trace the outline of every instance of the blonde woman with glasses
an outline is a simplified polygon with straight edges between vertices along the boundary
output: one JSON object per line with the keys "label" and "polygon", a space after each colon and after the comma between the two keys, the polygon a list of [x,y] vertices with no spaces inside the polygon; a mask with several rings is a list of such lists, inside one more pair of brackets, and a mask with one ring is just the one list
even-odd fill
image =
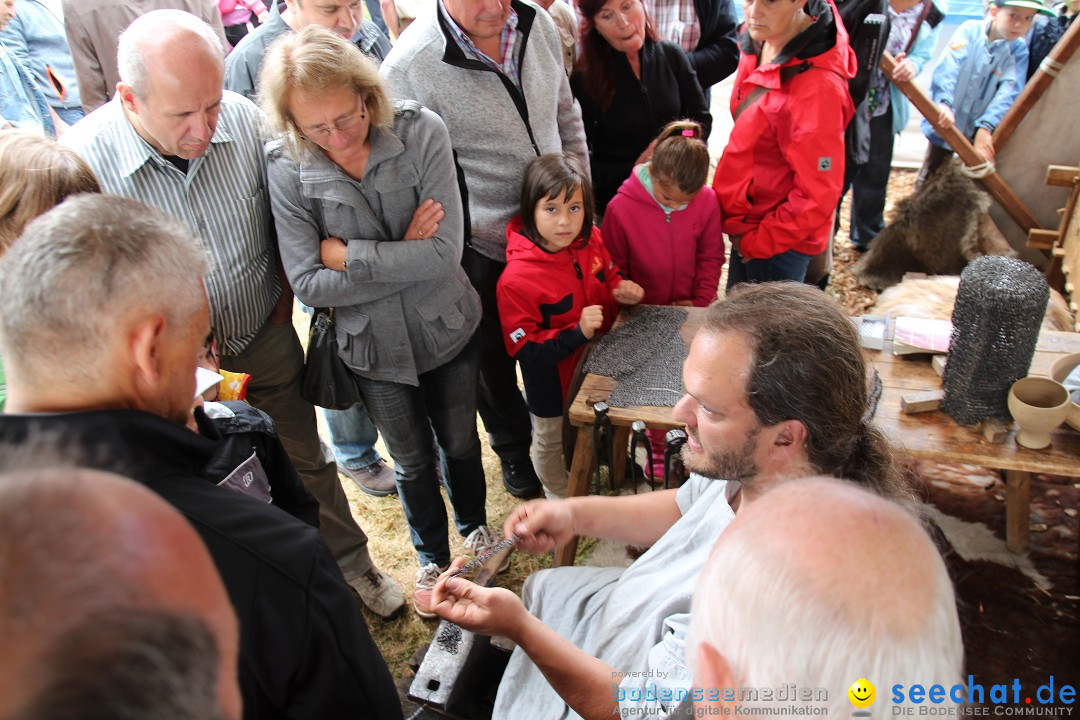
{"label": "blonde woman with glasses", "polygon": [[448,132],[438,116],[414,102],[391,103],[375,67],[353,44],[322,28],[311,26],[283,38],[266,54],[258,96],[271,124],[284,137],[268,145],[270,191],[283,265],[297,297],[309,306],[334,307],[341,358],[354,371],[364,404],[396,463],[398,491],[420,563],[412,604],[422,617],[432,617],[430,593],[439,572],[450,563],[448,533],[437,462],[453,508],[455,524],[471,549],[480,553],[496,542],[485,522],[486,486],[476,426],[476,403],[480,346],[474,335],[481,315],[480,301],[460,265],[464,239],[464,220]]}

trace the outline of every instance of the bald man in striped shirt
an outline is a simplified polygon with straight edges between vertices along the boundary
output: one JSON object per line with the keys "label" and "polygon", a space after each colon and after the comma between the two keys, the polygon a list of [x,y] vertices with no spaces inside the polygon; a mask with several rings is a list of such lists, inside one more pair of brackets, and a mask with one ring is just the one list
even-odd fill
{"label": "bald man in striped shirt", "polygon": [[210,27],[193,15],[175,10],[158,10],[139,17],[120,37],[118,56],[120,77],[115,98],[85,118],[63,140],[90,163],[105,192],[135,198],[185,221],[207,250],[211,264],[205,282],[211,308],[212,329],[219,344],[221,367],[252,375],[247,399],[272,417],[278,433],[306,487],[320,503],[320,530],[348,581],[371,610],[387,618],[404,608],[404,596],[396,582],[373,566],[364,533],[355,521],[338,479],[336,465],[319,440],[313,406],[300,393],[304,355],[291,321],[293,297],[280,267],[268,197],[259,110],[243,96],[223,91],[223,47]]}

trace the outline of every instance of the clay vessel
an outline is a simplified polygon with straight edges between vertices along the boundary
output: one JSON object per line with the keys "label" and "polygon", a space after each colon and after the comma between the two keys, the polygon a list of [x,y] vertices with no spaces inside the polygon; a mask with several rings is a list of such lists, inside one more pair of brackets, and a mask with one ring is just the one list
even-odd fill
{"label": "clay vessel", "polygon": [[1070,402],[1068,393],[1062,384],[1048,378],[1028,377],[1016,381],[1011,387],[1008,397],[1008,407],[1019,428],[1016,437],[1017,443],[1031,449],[1041,449],[1050,445],[1051,441],[1050,433],[1064,421],[1068,412]]}
{"label": "clay vessel", "polygon": [[[1058,382],[1063,382],[1069,374],[1080,362],[1080,353],[1073,353],[1058,358],[1051,366],[1049,374],[1050,378]],[[1068,414],[1066,418],[1066,423],[1076,430],[1080,431],[1080,404],[1071,401]]]}

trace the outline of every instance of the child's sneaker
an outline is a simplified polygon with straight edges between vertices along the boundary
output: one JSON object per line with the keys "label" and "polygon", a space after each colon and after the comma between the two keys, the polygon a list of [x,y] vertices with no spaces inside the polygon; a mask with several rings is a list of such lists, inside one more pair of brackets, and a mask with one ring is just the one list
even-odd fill
{"label": "child's sneaker", "polygon": [[[481,525],[469,534],[464,542],[465,547],[478,556],[490,550],[501,541],[501,538],[497,538],[486,525]],[[504,557],[499,567],[496,572],[499,573],[505,572],[509,567],[511,553],[507,553]]]}
{"label": "child's sneaker", "polygon": [[417,573],[412,602],[415,610],[420,617],[427,619],[437,617],[432,610],[433,603],[432,596],[434,586],[438,578],[445,570],[434,563],[430,563],[422,567]]}

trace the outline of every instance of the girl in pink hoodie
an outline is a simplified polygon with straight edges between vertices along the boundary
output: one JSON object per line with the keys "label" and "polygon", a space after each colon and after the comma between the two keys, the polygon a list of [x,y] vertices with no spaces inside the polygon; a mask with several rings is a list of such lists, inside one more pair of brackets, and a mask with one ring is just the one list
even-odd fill
{"label": "girl in pink hoodie", "polygon": [[603,220],[603,239],[612,259],[625,275],[645,288],[645,304],[706,306],[716,299],[721,271],[725,259],[719,206],[714,191],[705,185],[709,164],[709,156],[699,123],[680,119],[667,125],[656,140],[651,162],[637,165],[607,207]]}
{"label": "girl in pink hoodie", "polygon": [[[705,185],[709,164],[709,154],[698,122],[679,120],[668,124],[656,139],[651,161],[636,166],[607,207],[603,220],[603,239],[613,261],[627,277],[642,286],[646,292],[642,303],[660,305],[706,306],[716,299],[721,272],[725,258],[719,205],[714,191]],[[664,431],[652,430],[649,435],[653,451],[653,477],[663,476]]]}

